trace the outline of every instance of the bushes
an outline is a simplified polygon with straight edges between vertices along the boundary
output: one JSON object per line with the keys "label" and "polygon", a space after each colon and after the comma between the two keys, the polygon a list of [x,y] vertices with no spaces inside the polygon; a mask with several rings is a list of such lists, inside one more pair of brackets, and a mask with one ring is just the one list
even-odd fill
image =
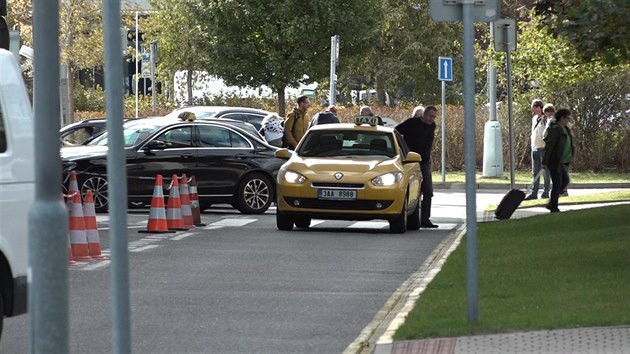
{"label": "bushes", "polygon": [[[573,171],[630,171],[630,155],[627,148],[630,144],[630,127],[626,124],[605,124],[600,127],[600,117],[612,117],[623,107],[596,98],[592,90],[587,85],[582,90],[575,86],[570,90],[547,96],[539,92],[532,92],[518,95],[514,103],[514,148],[516,169],[531,169],[530,152],[530,140],[531,118],[530,104],[532,99],[540,97],[547,102],[553,102],[557,108],[567,107],[573,110],[577,118],[573,130],[575,137],[576,154],[572,166]],[[450,171],[459,171],[464,169],[464,108],[460,106],[446,106],[446,169]],[[75,92],[75,108],[89,112],[75,112],[75,120],[90,118],[105,117],[104,108],[104,92],[100,90],[89,90],[78,88]],[[278,112],[276,100],[260,98],[214,97],[205,99],[201,104],[214,105],[248,106]],[[485,124],[488,119],[488,111],[486,107],[478,106],[475,113],[476,161],[477,170],[481,172],[483,164],[483,137]],[[163,95],[158,95],[158,109],[152,110],[152,96],[139,96],[139,117],[165,115],[175,107],[169,107]],[[504,170],[509,171],[509,161],[507,104],[502,104],[497,111],[498,118],[502,131]],[[413,104],[406,107],[386,107],[372,106],[375,114],[401,122],[411,115]],[[441,107],[438,106],[437,126],[432,159],[434,170],[441,170]],[[338,115],[342,122],[352,122],[359,110],[358,106],[340,106]],[[125,97],[125,117],[135,117],[135,96]],[[323,109],[320,105],[313,104],[309,113],[311,115]],[[288,102],[286,112],[290,112],[294,103]],[[600,96],[606,91],[600,87]]]}

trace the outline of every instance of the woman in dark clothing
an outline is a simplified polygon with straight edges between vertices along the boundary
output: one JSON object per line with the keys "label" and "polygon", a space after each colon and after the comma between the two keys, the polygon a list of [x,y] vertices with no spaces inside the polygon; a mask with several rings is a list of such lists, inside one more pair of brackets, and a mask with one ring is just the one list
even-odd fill
{"label": "woman in dark clothing", "polygon": [[553,185],[549,202],[546,207],[552,212],[561,212],[558,208],[558,199],[561,191],[568,187],[569,181],[568,168],[574,154],[573,138],[568,125],[571,119],[571,112],[567,109],[560,109],[554,114],[554,119],[550,120],[544,136],[545,144],[545,154],[543,160],[543,165],[547,166],[550,172]]}
{"label": "woman in dark clothing", "polygon": [[[403,136],[410,150],[419,153],[422,159],[420,164],[423,179],[421,187],[422,192],[421,211],[421,227],[426,228],[435,228],[439,227],[430,221],[431,207],[431,202],[433,194],[432,173],[431,162],[430,158],[436,129],[435,119],[437,115],[437,108],[434,106],[429,106],[424,109],[422,115],[412,117],[397,125],[395,129],[399,131]],[[420,112],[420,108],[413,111]]]}

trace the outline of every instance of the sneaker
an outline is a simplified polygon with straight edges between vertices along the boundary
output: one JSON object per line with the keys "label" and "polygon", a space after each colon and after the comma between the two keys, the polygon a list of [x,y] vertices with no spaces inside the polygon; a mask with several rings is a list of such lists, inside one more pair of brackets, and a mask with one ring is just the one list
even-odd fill
{"label": "sneaker", "polygon": [[544,193],[541,195],[541,199],[549,199],[549,193]]}
{"label": "sneaker", "polygon": [[531,193],[533,194],[531,194],[524,198],[524,200],[533,200],[537,199],[537,194]]}
{"label": "sneaker", "polygon": [[434,224],[430,221],[425,221],[427,222],[422,222],[420,227],[423,228],[438,228],[439,226]]}
{"label": "sneaker", "polygon": [[550,208],[552,207],[548,204],[544,207],[549,210],[550,210],[551,213],[560,212],[560,211],[557,207],[555,208]]}

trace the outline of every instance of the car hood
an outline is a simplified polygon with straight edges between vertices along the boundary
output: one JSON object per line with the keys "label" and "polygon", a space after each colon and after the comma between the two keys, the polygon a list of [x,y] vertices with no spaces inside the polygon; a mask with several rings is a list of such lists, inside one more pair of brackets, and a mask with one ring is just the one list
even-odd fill
{"label": "car hood", "polygon": [[364,175],[375,176],[384,173],[402,170],[402,166],[398,163],[398,158],[376,157],[359,157],[355,156],[331,158],[311,158],[313,157],[303,158],[295,155],[287,168],[303,174],[308,177],[311,176],[320,176],[318,177],[328,176],[332,177],[336,172],[343,172],[345,176],[359,176]]}
{"label": "car hood", "polygon": [[89,157],[105,157],[107,154],[107,146],[76,146],[72,147],[65,147],[60,149],[61,160],[75,160],[84,158]]}

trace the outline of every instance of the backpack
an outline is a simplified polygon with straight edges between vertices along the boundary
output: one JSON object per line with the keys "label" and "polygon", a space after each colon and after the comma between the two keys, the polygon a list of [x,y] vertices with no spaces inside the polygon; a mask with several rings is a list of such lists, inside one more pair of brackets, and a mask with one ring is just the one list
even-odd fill
{"label": "backpack", "polygon": [[[281,147],[290,149],[292,148],[289,143],[287,137],[286,139],[286,134],[283,134],[282,137],[282,142]],[[294,130],[297,122],[297,115],[296,113],[295,121],[292,127],[291,132],[292,136],[294,134]],[[288,119],[288,115],[286,119],[285,120],[285,124]],[[284,122],[283,124],[283,129],[284,127]]]}

